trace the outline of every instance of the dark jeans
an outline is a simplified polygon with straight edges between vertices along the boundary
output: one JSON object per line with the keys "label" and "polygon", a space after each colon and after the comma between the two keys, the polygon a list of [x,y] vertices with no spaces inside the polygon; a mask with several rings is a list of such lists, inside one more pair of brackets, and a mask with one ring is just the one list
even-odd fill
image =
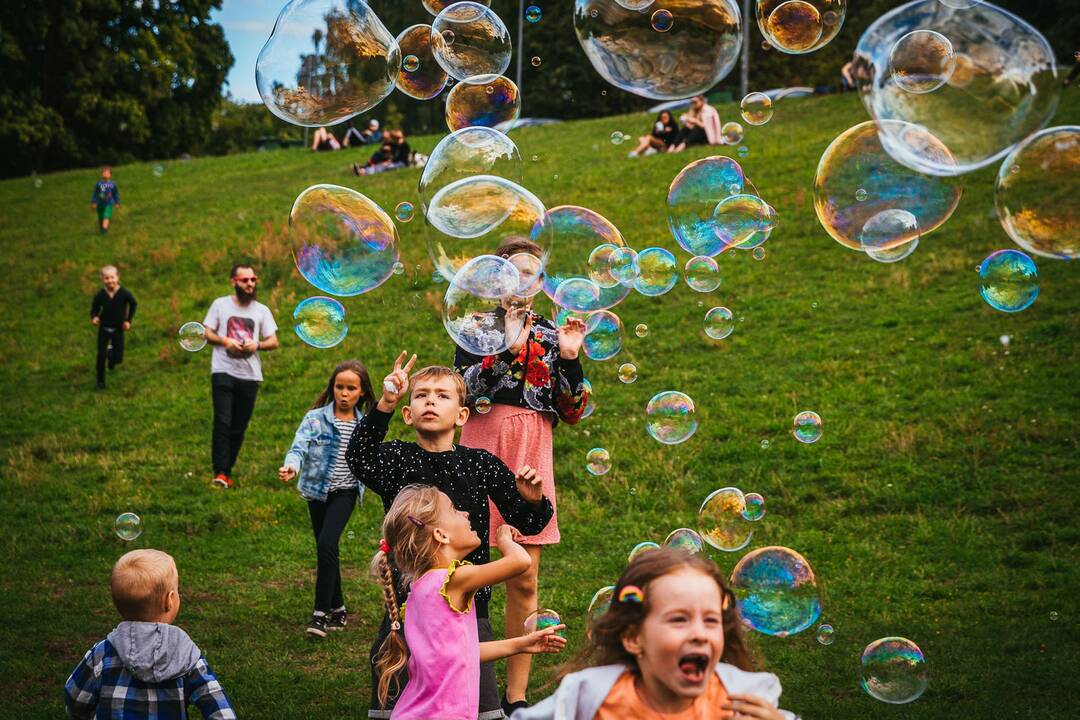
{"label": "dark jeans", "polygon": [[213,373],[211,377],[214,418],[212,440],[212,460],[214,474],[231,475],[235,463],[242,445],[245,433],[253,411],[259,386],[258,381],[238,379],[225,373]]}
{"label": "dark jeans", "polygon": [[682,127],[677,134],[674,144],[686,143],[689,146],[708,144],[708,138],[704,129],[696,126],[692,128]]}
{"label": "dark jeans", "polygon": [[124,331],[121,327],[109,328],[102,325],[98,330],[96,370],[98,384],[103,384],[105,380],[106,362],[109,370],[122,363],[124,348]]}
{"label": "dark jeans", "polygon": [[[376,639],[370,651],[371,665],[371,700],[367,718],[389,718],[397,696],[404,688],[407,681],[407,671],[403,669],[396,678],[397,684],[391,681],[389,698],[385,708],[379,704],[377,694],[379,677],[375,663],[376,656],[381,649],[383,642],[389,633],[389,620],[385,612]],[[496,720],[506,717],[501,708],[501,698],[496,677],[494,661],[480,664],[480,692],[478,720]],[[488,617],[477,617],[479,642],[496,640],[495,635]],[[476,607],[474,598],[474,612]]]}
{"label": "dark jeans", "polygon": [[358,489],[354,488],[329,493],[326,501],[308,501],[309,512],[316,541],[317,557],[317,570],[314,609],[326,613],[344,606],[339,563],[339,540],[356,505]]}

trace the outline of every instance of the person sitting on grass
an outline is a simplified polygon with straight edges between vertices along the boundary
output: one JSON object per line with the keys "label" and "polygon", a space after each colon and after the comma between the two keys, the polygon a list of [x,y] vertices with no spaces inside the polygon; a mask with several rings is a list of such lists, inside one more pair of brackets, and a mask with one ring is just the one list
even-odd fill
{"label": "person sitting on grass", "polygon": [[316,152],[321,151],[335,151],[341,149],[341,145],[334,135],[328,131],[325,127],[320,127],[315,130],[311,150]]}
{"label": "person sitting on grass", "polygon": [[100,234],[105,235],[108,231],[113,208],[120,205],[118,188],[112,180],[112,174],[110,166],[104,166],[101,171],[101,180],[96,183],[91,198],[91,207],[97,210]]}
{"label": "person sitting on grass", "polygon": [[366,175],[379,173],[391,168],[393,164],[393,146],[389,141],[382,144],[379,150],[373,153],[366,164],[362,166],[358,163],[352,163],[352,170],[355,175]]}
{"label": "person sitting on grass", "polygon": [[629,157],[635,158],[643,154],[647,155],[665,151],[673,144],[678,133],[678,127],[670,111],[662,110],[657,117],[652,130],[649,135],[639,137],[639,145],[629,153]]}
{"label": "person sitting on grass", "polygon": [[[509,525],[530,536],[539,533],[553,517],[552,503],[543,495],[541,480],[534,469],[524,465],[513,472],[501,461],[486,450],[472,449],[455,444],[455,433],[469,418],[464,380],[449,367],[429,366],[409,376],[417,356],[405,363],[406,353],[402,352],[395,362],[393,371],[384,379],[382,396],[375,408],[358,422],[345,457],[355,478],[381,497],[385,511],[389,513],[396,497],[409,484],[433,485],[446,494],[457,509],[468,513],[469,523],[480,541],[463,558],[478,566],[489,563],[489,497]],[[389,612],[383,618],[372,650],[372,698],[368,718],[386,718],[394,697],[379,701],[378,687],[405,687],[404,673],[384,683],[375,658],[392,629]],[[479,670],[479,711],[502,716],[500,698],[493,662],[483,662]],[[473,598],[478,637],[483,642],[494,638],[489,618],[490,587],[479,587]],[[416,432],[416,442],[384,441],[395,406],[406,396],[409,402],[402,410],[402,419]],[[397,602],[406,602],[407,588],[399,584],[394,589]]]}
{"label": "person sitting on grass", "polygon": [[68,717],[80,719],[101,718],[147,719],[186,718],[188,704],[195,705],[206,720],[235,720],[236,715],[224,691],[199,648],[183,630],[173,625],[180,608],[177,567],[171,556],[159,550],[141,549],[126,553],[113,566],[110,581],[112,599],[123,620],[106,638],[96,643],[76,666],[65,684],[65,701]]}
{"label": "person sitting on grass", "polygon": [[680,152],[689,146],[722,144],[721,124],[718,112],[707,101],[705,95],[697,95],[692,98],[690,108],[684,115],[680,116],[682,126],[667,152]]}

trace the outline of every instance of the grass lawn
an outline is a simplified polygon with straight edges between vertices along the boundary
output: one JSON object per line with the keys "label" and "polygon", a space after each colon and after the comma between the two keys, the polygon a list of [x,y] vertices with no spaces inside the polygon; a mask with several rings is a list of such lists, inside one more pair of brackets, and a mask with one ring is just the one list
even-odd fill
{"label": "grass lawn", "polygon": [[[749,546],[784,545],[802,552],[816,570],[835,644],[821,647],[810,630],[789,639],[751,638],[768,666],[784,683],[783,705],[807,718],[1072,718],[1080,704],[1079,522],[1080,277],[1074,264],[1039,259],[1041,294],[1032,308],[1013,316],[993,311],[977,295],[975,267],[991,251],[1012,246],[993,213],[993,167],[964,177],[964,195],[954,216],[902,263],[883,266],[838,245],[817,225],[811,189],[818,157],[837,134],[867,117],[857,98],[783,100],[769,125],[747,128],[745,172],[782,215],[761,262],[744,253],[718,257],[724,285],[706,298],[681,284],[659,299],[633,294],[616,309],[624,324],[624,350],[607,363],[585,361],[599,409],[578,427],[558,426],[555,451],[562,543],[544,554],[541,603],[562,613],[576,648],[592,592],[618,578],[631,546],[694,523],[697,505],[712,490],[729,484],[765,495],[768,511]],[[368,649],[383,606],[364,569],[378,541],[382,506],[373,495],[353,518],[342,549],[348,605],[357,614],[347,631],[319,645],[303,637],[313,594],[314,550],[305,503],[275,475],[301,416],[338,361],[358,356],[378,383],[401,348],[419,351],[421,363],[449,363],[453,348],[438,318],[443,285],[433,284],[419,219],[400,227],[405,272],[370,294],[344,300],[352,327],[344,344],[327,351],[304,346],[290,330],[291,309],[314,291],[296,272],[289,255],[285,218],[296,194],[316,182],[356,187],[388,210],[416,194],[417,169],[358,179],[346,167],[360,152],[319,154],[294,150],[166,163],[160,178],[147,163],[113,170],[123,199],[108,237],[99,237],[88,202],[95,170],[0,182],[0,232],[9,262],[0,307],[5,402],[0,478],[2,672],[13,685],[5,717],[54,718],[61,714],[62,683],[84,652],[118,622],[106,589],[110,565],[131,547],[159,547],[178,558],[183,602],[179,622],[203,648],[243,718],[361,717],[368,701]],[[525,163],[525,184],[548,205],[582,204],[612,219],[635,249],[655,245],[678,251],[666,225],[666,188],[683,165],[716,149],[630,160],[609,134],[644,132],[652,118],[634,115],[515,132]],[[265,380],[238,467],[236,490],[220,493],[210,487],[209,349],[188,355],[174,341],[180,323],[201,319],[213,298],[228,292],[227,272],[235,257],[258,264],[262,295],[281,325],[282,350],[264,355]],[[859,689],[859,653],[868,642],[891,634],[917,641],[931,664],[931,685],[920,701],[900,708],[878,703]],[[93,391],[95,334],[86,311],[105,263],[115,263],[140,304],[126,359],[103,394]],[[696,399],[701,429],[683,445],[663,447],[645,435],[641,411],[654,392],[681,389]],[[727,341],[712,341],[701,332],[704,310],[721,303],[733,309],[738,325]],[[791,417],[808,408],[824,418],[824,438],[804,447],[789,435]],[[146,532],[130,545],[113,535],[113,519],[129,509],[142,515]],[[599,479],[585,472],[585,453],[597,445],[610,450],[614,469]],[[1080,95],[1069,91],[1053,124],[1080,122]],[[621,385],[615,370],[627,360],[639,366],[637,383]],[[533,687],[547,679],[554,659],[540,660]],[[728,571],[742,554],[713,555]],[[497,590],[492,619],[501,618],[503,592]],[[414,148],[430,152],[434,137],[416,139]],[[648,323],[648,337],[634,337],[637,323]],[[407,437],[397,420],[391,434]]]}

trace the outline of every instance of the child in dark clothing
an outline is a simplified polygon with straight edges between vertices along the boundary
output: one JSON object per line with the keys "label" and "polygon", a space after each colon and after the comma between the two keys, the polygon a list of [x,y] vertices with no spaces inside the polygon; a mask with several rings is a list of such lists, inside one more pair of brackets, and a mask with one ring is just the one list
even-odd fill
{"label": "child in dark clothing", "polygon": [[[546,526],[554,513],[550,501],[544,496],[535,470],[526,466],[514,472],[488,451],[462,447],[454,443],[456,430],[466,422],[470,411],[465,406],[466,389],[463,379],[450,368],[435,366],[425,368],[412,375],[413,389],[402,415],[405,423],[415,429],[418,442],[384,441],[391,416],[401,398],[407,395],[410,383],[408,372],[416,361],[416,355],[403,366],[406,353],[400,354],[390,375],[384,380],[382,397],[374,409],[360,420],[350,440],[346,458],[353,475],[371,491],[379,495],[387,512],[400,491],[409,484],[433,485],[446,494],[457,509],[468,513],[469,521],[481,544],[465,558],[475,565],[489,562],[489,497],[508,522],[524,534],[536,534]],[[493,663],[482,663],[480,681],[480,713],[502,712]],[[492,590],[487,586],[476,593],[474,598],[480,641],[494,640],[487,609]],[[369,717],[380,718],[388,716],[375,691],[380,682],[373,663],[373,696]],[[401,632],[401,627],[391,629],[389,618],[385,614],[372,650],[373,659],[390,632]],[[390,685],[400,691],[406,681],[402,674]],[[397,588],[397,601],[405,602],[407,588]]]}
{"label": "child in dark clothing", "polygon": [[97,390],[105,389],[105,376],[106,362],[110,371],[123,361],[124,343],[124,333],[130,329],[137,305],[135,298],[130,291],[120,286],[118,271],[115,266],[109,265],[101,268],[101,275],[104,287],[93,298],[90,315],[92,324],[98,326],[98,351],[96,364],[97,382]]}
{"label": "child in dark clothing", "polygon": [[353,163],[352,169],[355,175],[364,175],[377,173],[385,169],[392,163],[394,158],[393,147],[390,143],[384,143],[378,151],[374,152],[365,166],[362,166],[357,163]]}
{"label": "child in dark clothing", "polygon": [[97,210],[99,221],[99,227],[101,234],[107,234],[113,207],[120,205],[120,200],[117,186],[111,179],[111,170],[110,166],[104,166],[101,172],[102,179],[95,184],[91,199],[91,207]]}

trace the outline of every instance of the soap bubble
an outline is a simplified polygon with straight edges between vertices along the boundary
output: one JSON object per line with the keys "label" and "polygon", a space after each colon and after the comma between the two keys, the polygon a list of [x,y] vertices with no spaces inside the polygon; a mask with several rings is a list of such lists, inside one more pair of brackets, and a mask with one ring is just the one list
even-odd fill
{"label": "soap bubble", "polygon": [[493,127],[500,123],[514,121],[519,117],[521,103],[520,94],[516,83],[503,76],[490,76],[474,77],[453,87],[447,97],[445,114],[447,124],[451,132],[470,126],[482,126]]}
{"label": "soap bubble", "polygon": [[121,539],[128,542],[133,541],[141,535],[143,530],[140,517],[136,514],[132,512],[125,512],[116,517],[114,524],[115,534]]}
{"label": "soap bubble", "polygon": [[766,256],[766,251],[764,247],[759,247],[753,248],[752,255],[755,260],[763,260]]}
{"label": "soap bubble", "polygon": [[[869,218],[864,225],[858,237],[862,249],[876,259],[875,254],[894,249],[905,249],[904,257],[912,252],[919,239],[918,222],[916,216],[908,211],[895,208],[890,208],[877,213]],[[895,261],[890,259],[885,262]]]}
{"label": "soap bubble", "polygon": [[157,164],[152,168],[152,173],[155,177],[159,178],[163,176],[164,172],[164,168],[161,164]]}
{"label": "soap bubble", "polygon": [[907,92],[919,94],[933,92],[946,83],[952,75],[955,64],[952,44],[948,38],[933,30],[915,30],[904,35],[894,44],[889,57],[889,69],[894,83]]}
{"label": "soap bubble", "polygon": [[621,144],[624,140],[628,139],[626,135],[619,131],[615,131],[611,133],[610,139],[612,144],[617,145]]}
{"label": "soap bubble", "polygon": [[628,10],[640,12],[643,12],[651,6],[652,6],[655,0],[614,0],[618,5]]}
{"label": "soap bubble", "polygon": [[390,217],[374,202],[359,192],[335,185],[316,185],[304,190],[296,199],[289,214],[289,236],[296,265],[302,276],[319,290],[337,296],[353,296],[375,289],[389,278],[398,259],[398,239],[396,227]]}
{"label": "soap bubble", "polygon": [[485,396],[479,396],[474,403],[474,408],[476,412],[482,415],[489,413],[492,407],[492,403],[491,399]]}
{"label": "soap bubble", "polygon": [[638,375],[637,368],[633,363],[623,363],[618,370],[618,376],[620,381],[625,384],[631,384],[636,381]]}
{"label": "soap bubble", "polygon": [[395,208],[395,216],[398,221],[405,223],[410,222],[413,218],[415,209],[412,203],[407,201],[401,201]]}
{"label": "soap bubble", "polygon": [[715,256],[729,246],[716,234],[715,213],[718,204],[729,196],[743,192],[746,184],[742,169],[736,161],[722,156],[714,156],[691,162],[672,180],[667,197],[669,227],[674,238],[682,248],[695,256]]}
{"label": "soap bubble", "polygon": [[665,391],[657,394],[648,402],[645,411],[646,430],[652,438],[666,445],[680,444],[690,438],[696,431],[698,427],[695,404],[688,395],[677,391]]}
{"label": "soap bubble", "polygon": [[922,651],[914,642],[902,637],[885,637],[866,645],[861,657],[861,687],[875,699],[892,704],[905,704],[918,699],[928,687],[928,666]]}
{"label": "soap bubble", "polygon": [[530,253],[522,252],[512,255],[507,259],[519,270],[520,284],[513,294],[517,297],[533,297],[542,290],[543,276],[543,261]]}
{"label": "soap bubble", "polygon": [[737,610],[744,625],[763,634],[784,637],[798,633],[811,626],[820,616],[821,608],[813,569],[803,556],[788,548],[774,546],[756,549],[742,557],[732,570],[730,583],[737,600]]}
{"label": "soap bubble", "polygon": [[[627,246],[619,230],[609,221],[598,213],[583,207],[563,205],[548,210],[541,225],[532,231],[549,236],[551,244],[558,249],[552,254],[545,270],[544,291],[558,306],[581,312],[589,312],[611,308],[623,300],[630,293],[630,287],[615,281],[611,287],[602,287],[593,278],[597,278],[606,285],[609,280],[618,280],[625,275],[623,253],[618,252]],[[598,257],[592,254],[601,247],[614,248],[604,262],[597,266]],[[556,297],[556,292],[569,280],[576,281],[562,290],[560,296],[573,295],[574,305]],[[588,262],[591,257],[594,262],[592,267]]]}
{"label": "soap bubble", "polygon": [[823,429],[821,417],[815,412],[811,411],[801,411],[793,419],[792,433],[799,442],[806,444],[811,444],[819,440],[823,433]]}
{"label": "soap bubble", "polygon": [[649,333],[649,329],[647,325],[642,323],[635,326],[635,333],[637,337],[642,338],[646,337]]}
{"label": "soap bubble", "polygon": [[660,549],[660,547],[657,543],[649,541],[646,541],[636,544],[629,553],[627,563],[628,565],[643,554],[652,551]]}
{"label": "soap bubble", "polygon": [[762,450],[767,449],[771,446],[771,442],[767,439],[763,439],[762,441],[761,439],[760,446]]}
{"label": "soap bubble", "polygon": [[704,541],[700,534],[695,530],[688,528],[678,528],[670,533],[664,541],[663,546],[668,548],[685,551],[693,554],[697,554],[702,552],[704,548]]}
{"label": "soap bubble", "polygon": [[738,157],[744,158],[749,155],[749,149],[745,146],[740,146],[737,151]]}
{"label": "soap bubble", "polygon": [[538,56],[532,56],[530,63],[533,67],[539,67],[542,63],[542,59]]}
{"label": "soap bubble", "polygon": [[[437,16],[443,9],[461,0],[421,0],[423,7],[433,16]],[[481,4],[490,8],[491,0],[475,0]]]}
{"label": "soap bubble", "polygon": [[205,327],[201,323],[192,321],[185,323],[179,328],[178,335],[178,340],[180,345],[185,351],[192,352],[196,352],[202,349],[207,344]]}
{"label": "soap bubble", "polygon": [[436,61],[431,46],[431,25],[417,24],[407,28],[399,34],[396,41],[401,53],[405,56],[401,70],[397,73],[396,88],[410,97],[420,100],[432,99],[440,94],[448,82],[448,75]]}
{"label": "soap bubble", "polygon": [[587,379],[583,379],[582,383],[584,390],[587,394],[588,397],[585,408],[581,416],[581,420],[590,416],[596,410],[595,396],[591,382]]}
{"label": "soap bubble", "polygon": [[[904,244],[941,226],[952,214],[959,202],[962,190],[959,184],[913,171],[895,161],[882,149],[876,124],[868,121],[850,128],[835,139],[824,152],[817,167],[814,190],[815,211],[820,222],[833,239],[850,249],[864,250],[860,237],[870,219],[886,211],[904,211],[915,217],[916,223],[909,231],[894,234],[889,242],[876,246],[879,251]],[[921,137],[927,146],[935,145],[941,164],[948,162],[949,151],[923,129],[895,121],[884,121],[881,125]]]}
{"label": "soap bubble", "polygon": [[737,246],[743,249],[751,249],[763,243],[778,223],[778,217],[775,209],[756,195],[739,193],[729,196],[718,203],[714,212],[715,234],[726,247]]}
{"label": "soap bubble", "polygon": [[614,273],[614,265],[616,254],[621,248],[610,243],[605,243],[596,247],[589,253],[588,262],[588,278],[600,288],[612,288],[620,282]]}
{"label": "soap bubble", "polygon": [[[1025,21],[987,2],[966,10],[952,11],[935,0],[920,0],[885,13],[866,29],[856,47],[852,71],[869,114],[878,124],[882,144],[891,156],[910,168],[932,175],[957,175],[982,167],[1001,158],[1013,145],[1050,122],[1057,107],[1061,89],[1053,52],[1047,40]],[[901,85],[891,70],[894,45],[913,30],[947,37],[952,47],[952,70],[945,83],[932,92],[913,93]],[[926,218],[911,209],[916,214],[925,230]],[[941,77],[932,73],[929,87]]]}
{"label": "soap bubble", "polygon": [[743,128],[738,122],[730,121],[722,125],[721,133],[724,144],[731,145],[735,145],[742,141],[744,134]]}
{"label": "soap bubble", "polygon": [[438,191],[455,182],[473,176],[496,176],[520,185],[522,181],[523,165],[519,150],[512,140],[503,133],[487,127],[468,127],[449,134],[438,143],[426,163],[419,183],[418,190],[424,212],[427,213],[432,199]]}
{"label": "soap bubble", "polygon": [[586,636],[591,638],[591,629],[597,620],[609,610],[614,595],[615,585],[608,585],[597,590],[590,601],[586,612],[587,620]]}
{"label": "soap bubble", "polygon": [[751,522],[755,522],[761,520],[765,514],[765,501],[762,495],[758,493],[746,493],[744,496],[745,507],[742,514],[744,519]]}
{"label": "soap bubble", "polygon": [[573,312],[588,312],[588,309],[597,305],[601,295],[601,287],[591,280],[586,278],[568,278],[559,285],[552,297],[553,302],[557,305]]}
{"label": "soap bubble", "polygon": [[1038,272],[1034,261],[1021,251],[1007,249],[997,251],[988,256],[981,264],[979,269],[980,279],[979,292],[986,303],[996,310],[1012,313],[1021,311],[1033,304],[1039,294]]}
{"label": "soap bubble", "polygon": [[709,309],[705,316],[705,332],[711,339],[720,340],[727,338],[733,332],[734,326],[733,316],[730,310],[722,306]]}
{"label": "soap bubble", "polygon": [[835,639],[835,630],[832,625],[825,623],[820,625],[817,630],[816,638],[819,643],[823,645],[831,645]]}
{"label": "soap bubble", "polygon": [[633,284],[634,289],[642,295],[651,296],[657,296],[667,293],[678,283],[678,271],[675,256],[664,248],[653,247],[646,249],[637,254],[636,263],[639,273]]}
{"label": "soap bubble", "polygon": [[534,24],[540,21],[542,16],[541,8],[535,5],[530,5],[525,12],[525,19],[529,22]]}
{"label": "soap bubble", "polygon": [[653,14],[625,8],[613,0],[575,0],[574,25],[579,42],[596,71],[608,82],[619,88],[643,97],[659,100],[683,99],[708,91],[728,74],[738,59],[742,38],[741,16],[736,0],[695,0],[658,10]]}
{"label": "soap bubble", "polygon": [[900,261],[912,254],[917,248],[920,240],[916,238],[903,245],[882,249],[867,248],[866,252],[867,256],[876,261],[882,263],[892,263]]}
{"label": "soap bubble", "polygon": [[[527,634],[562,624],[562,620],[557,612],[553,610],[541,608],[530,613],[526,618],[524,625],[525,634]],[[564,637],[563,629],[555,632],[558,637]]]}
{"label": "soap bubble", "polygon": [[610,273],[613,278],[624,285],[631,286],[640,274],[640,270],[636,263],[637,252],[627,246],[613,250],[610,259]]}
{"label": "soap bubble", "polygon": [[444,327],[458,346],[467,352],[480,356],[495,355],[508,349],[524,332],[524,318],[520,311],[523,307],[512,302],[513,293],[520,284],[520,277],[514,265],[504,258],[487,255],[472,259],[457,272],[451,281],[444,298],[442,315]]}
{"label": "soap bubble", "polygon": [[741,115],[744,121],[751,125],[758,126],[766,124],[773,116],[772,100],[766,94],[759,92],[752,92],[743,97],[740,104]]}
{"label": "soap bubble", "polygon": [[[476,76],[501,75],[509,67],[511,56],[511,36],[502,21],[493,10],[476,2],[466,1],[455,3],[444,8],[433,21],[431,38],[435,59],[449,75],[460,81],[471,83]],[[448,42],[444,32],[452,32],[453,42]]]}
{"label": "soap bubble", "polygon": [[1057,611],[1051,611],[1049,614],[1049,619],[1052,621],[1057,621],[1059,614]]}
{"label": "soap bubble", "polygon": [[689,260],[684,267],[684,277],[687,284],[690,288],[698,292],[707,293],[715,290],[721,285],[721,278],[717,264],[711,257],[703,256],[696,256]]}
{"label": "soap bubble", "polygon": [[583,345],[586,356],[593,360],[602,361],[615,356],[622,348],[622,326],[621,321],[617,315],[610,311],[605,310],[592,313],[586,323],[586,334]]}
{"label": "soap bubble", "polygon": [[1080,208],[1074,199],[1080,196],[1080,125],[1049,128],[1030,136],[1014,148],[1005,159],[998,174],[995,187],[995,203],[1001,224],[1014,242],[1027,251],[1043,257],[1059,259],[1077,259],[1080,255]]}
{"label": "soap bubble", "polygon": [[[289,123],[311,127],[336,124],[369,110],[383,100],[393,90],[400,66],[400,51],[393,37],[372,10],[364,3],[355,3],[344,0],[290,0],[280,12],[271,35],[259,53],[256,65],[256,81],[262,101],[273,114]],[[312,44],[316,34],[322,42]]]}
{"label": "soap bubble", "polygon": [[593,448],[586,454],[586,468],[590,474],[597,476],[601,476],[609,472],[611,468],[610,454],[605,448]]}
{"label": "soap bubble", "polygon": [[770,44],[785,53],[794,54],[809,53],[826,45],[838,32],[846,15],[846,0],[757,0],[756,15],[759,29]]}
{"label": "soap bubble", "polygon": [[405,271],[405,267],[403,263],[399,262],[395,262],[392,268],[392,273],[395,275],[403,275]]}
{"label": "soap bubble", "polygon": [[714,548],[727,552],[735,552],[747,546],[752,538],[753,528],[743,516],[745,509],[744,495],[738,488],[726,487],[714,491],[708,495],[702,503],[697,514],[698,528],[703,539]]}
{"label": "soap bubble", "polygon": [[335,299],[323,296],[317,296],[302,300],[296,307],[293,314],[294,331],[303,342],[313,347],[323,349],[332,347],[340,343],[346,337],[349,327],[345,317],[345,309],[341,303]]}

